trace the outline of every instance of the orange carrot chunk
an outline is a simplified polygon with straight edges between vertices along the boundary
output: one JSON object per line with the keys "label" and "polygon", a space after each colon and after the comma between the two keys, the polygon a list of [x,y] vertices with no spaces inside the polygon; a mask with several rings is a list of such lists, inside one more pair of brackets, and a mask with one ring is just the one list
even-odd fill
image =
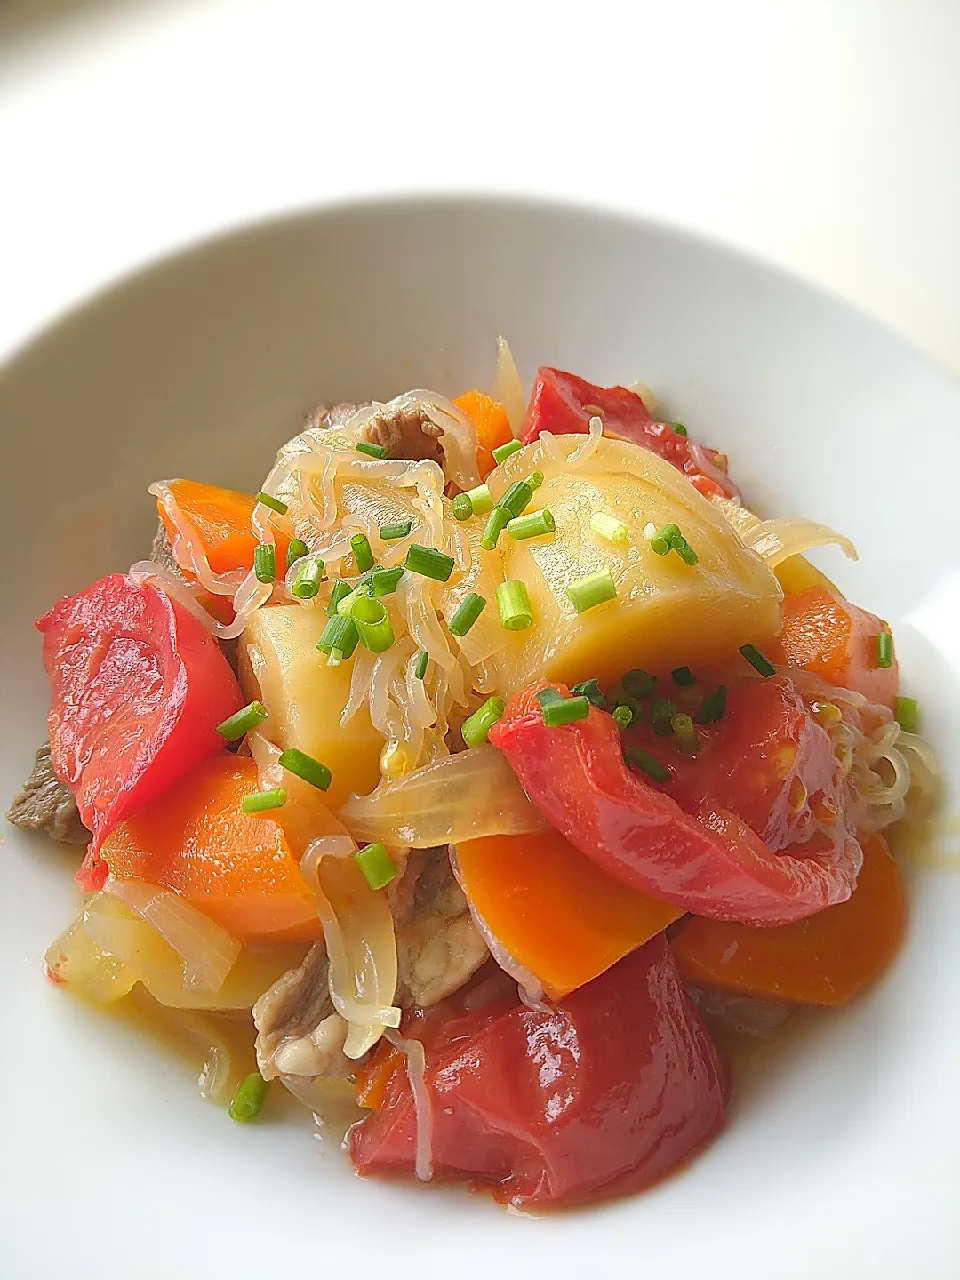
{"label": "orange carrot chunk", "polygon": [[496,464],[491,451],[512,440],[513,436],[507,414],[503,405],[476,389],[470,389],[453,401],[471,420],[476,428],[478,437],[477,459],[481,478],[485,478]]}
{"label": "orange carrot chunk", "polygon": [[658,933],[683,913],[673,906],[623,886],[606,875],[556,832],[533,835],[485,837],[456,845],[461,884],[485,924],[511,957],[539,979],[549,997],[559,999],[598,976],[622,957]]}
{"label": "orange carrot chunk", "polygon": [[141,880],[173,890],[242,942],[308,941],[321,935],[315,907],[279,821],[269,812],[248,815],[241,809],[243,797],[260,789],[255,761],[225,753],[211,757],[137,813],[114,829],[100,852],[115,878]]}
{"label": "orange carrot chunk", "polygon": [[[253,564],[254,550],[258,541],[251,524],[251,516],[258,500],[255,496],[191,480],[178,479],[170,482],[169,489],[183,515],[191,524],[213,572],[220,574],[236,570],[249,571]],[[157,507],[168,533],[181,569],[190,576],[194,576],[189,556],[180,544],[176,527],[158,498]],[[277,531],[276,535],[277,547],[276,554],[278,577],[283,575],[289,538]]]}
{"label": "orange carrot chunk", "polygon": [[817,1005],[842,1005],[875,980],[895,956],[903,939],[907,915],[906,900],[899,870],[882,837],[875,833],[861,837],[864,860],[857,887],[848,902],[832,906],[807,919],[779,927],[761,928],[689,916],[670,943],[685,981],[762,998]]}
{"label": "orange carrot chunk", "polygon": [[406,1063],[404,1053],[386,1040],[381,1040],[367,1062],[357,1070],[355,1078],[356,1099],[359,1106],[373,1110],[379,1110],[384,1102],[388,1084],[395,1071]]}

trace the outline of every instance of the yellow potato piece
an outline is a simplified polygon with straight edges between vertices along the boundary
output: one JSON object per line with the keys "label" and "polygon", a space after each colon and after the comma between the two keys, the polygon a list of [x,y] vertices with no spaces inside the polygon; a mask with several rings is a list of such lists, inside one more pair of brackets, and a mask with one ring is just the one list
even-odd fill
{"label": "yellow potato piece", "polygon": [[[491,658],[505,693],[514,691],[538,676],[571,683],[592,677],[612,681],[634,666],[657,672],[681,665],[702,666],[731,656],[744,643],[762,644],[780,631],[782,590],[774,574],[742,542],[724,518],[675,468],[655,455],[629,443],[605,438],[593,441],[583,436],[561,436],[525,447],[489,478],[495,501],[511,482],[539,468],[545,477],[527,511],[548,508],[556,519],[556,534],[518,542],[502,534],[497,551],[482,555],[502,555],[505,578],[524,582],[530,595],[534,622],[527,630],[508,634],[505,643]],[[606,568],[612,573],[618,598],[578,615],[567,595],[566,586],[587,574]],[[675,551],[659,557],[643,533],[650,523],[657,529],[674,522],[700,557],[697,565],[687,566]],[[629,541],[613,545],[590,529],[590,516],[598,511],[610,514],[628,526]]]}
{"label": "yellow potato piece", "polygon": [[247,697],[262,699],[270,714],[259,731],[281,748],[297,747],[328,766],[332,773],[332,784],[323,797],[330,808],[337,809],[353,792],[368,793],[380,781],[379,756],[384,743],[381,735],[373,728],[367,707],[362,705],[343,727],[339,719],[349,697],[352,661],[331,668],[315,647],[328,621],[326,609],[318,605],[305,606],[298,604],[264,607],[252,615],[239,644],[241,684]]}

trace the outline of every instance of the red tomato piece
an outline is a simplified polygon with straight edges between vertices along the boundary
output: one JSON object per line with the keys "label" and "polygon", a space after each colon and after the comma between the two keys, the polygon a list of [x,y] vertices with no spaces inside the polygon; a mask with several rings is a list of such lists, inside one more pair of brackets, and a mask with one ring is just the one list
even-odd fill
{"label": "red tomato piece", "polygon": [[87,891],[101,886],[107,871],[97,853],[107,833],[224,745],[214,726],[243,706],[237,679],[212,635],[195,616],[156,587],[116,573],[59,602],[36,624],[44,638],[44,662],[52,683],[52,708],[48,717],[52,763],[57,774],[74,791],[82,821],[94,836],[77,882]]}
{"label": "red tomato piece", "polygon": [[[723,1121],[726,1075],[714,1046],[686,994],[663,935],[658,936],[558,1004],[540,1012],[518,1003],[515,993],[477,1010],[457,1011],[440,1020],[428,1014],[420,1032],[426,1055],[425,1081],[432,1122],[431,1158],[436,1177],[465,1178],[494,1189],[496,1198],[524,1208],[553,1208],[638,1190],[662,1178],[701,1150],[718,1133]],[[349,1155],[363,1173],[414,1172],[417,1153],[417,1112],[405,1067],[390,1077],[381,1108],[350,1131]]]}
{"label": "red tomato piece", "polygon": [[638,394],[621,386],[602,388],[567,372],[544,366],[538,369],[521,437],[525,444],[535,440],[544,429],[556,434],[586,433],[593,415],[602,418],[604,434],[631,442],[656,454],[684,473],[704,496],[734,497],[738,492],[725,473],[725,460],[714,450],[700,445],[677,432],[672,424],[655,421]]}
{"label": "red tomato piece", "polygon": [[[731,745],[686,761],[666,738],[650,737],[645,749],[673,770],[665,790],[627,768],[619,731],[611,716],[592,706],[586,719],[556,729],[545,726],[534,686],[514,697],[489,739],[503,751],[530,798],[567,840],[618,880],[696,914],[758,925],[786,924],[850,897],[862,860],[860,846],[845,826],[838,766],[826,733],[815,723],[789,680],[776,676],[767,691],[759,681],[744,681],[743,712],[730,718]],[[794,778],[810,780],[809,809],[802,807]],[[725,718],[709,735],[722,745],[726,740]],[[758,709],[759,725],[751,721],[751,705]]]}

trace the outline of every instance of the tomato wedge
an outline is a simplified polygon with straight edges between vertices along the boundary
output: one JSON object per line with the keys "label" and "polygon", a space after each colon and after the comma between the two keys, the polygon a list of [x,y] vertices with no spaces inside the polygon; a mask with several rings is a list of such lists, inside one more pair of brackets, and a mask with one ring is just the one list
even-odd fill
{"label": "tomato wedge", "polygon": [[101,887],[107,871],[97,854],[104,838],[120,821],[139,810],[204,759],[225,747],[214,727],[244,704],[237,679],[211,633],[187,609],[153,586],[116,573],[57,603],[36,625],[44,635],[43,659],[52,684],[52,707],[48,718],[52,763],[57,774],[74,792],[82,821],[94,837],[77,880],[86,891]]}

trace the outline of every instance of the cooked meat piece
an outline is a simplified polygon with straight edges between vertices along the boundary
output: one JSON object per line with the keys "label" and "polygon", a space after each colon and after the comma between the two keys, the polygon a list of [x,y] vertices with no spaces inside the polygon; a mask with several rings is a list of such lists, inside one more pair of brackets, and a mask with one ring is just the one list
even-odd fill
{"label": "cooked meat piece", "polygon": [[440,847],[411,854],[404,879],[414,878],[413,893],[395,899],[400,913],[397,917],[398,980],[397,1003],[402,1007],[429,1007],[459,989],[489,957],[489,951],[472,920],[466,898],[454,877],[446,847]]}
{"label": "cooked meat piece", "polygon": [[282,976],[253,1006],[253,1020],[258,1032],[256,1051],[260,1072],[266,1080],[285,1075],[296,1076],[338,1078],[352,1075],[357,1066],[342,1053],[347,1030],[347,1023],[333,1008],[328,985],[328,962],[323,942],[318,942],[312,947],[300,966]]}
{"label": "cooked meat piece", "polygon": [[9,821],[25,830],[43,831],[59,842],[86,846],[91,834],[82,824],[73,795],[68,786],[58,778],[52,767],[50,743],[46,742],[36,751],[33,769],[22,789],[16,794],[6,815]]}
{"label": "cooked meat piece", "polygon": [[185,583],[186,579],[180,570],[172,551],[172,546],[164,522],[160,519],[151,547],[149,559],[160,566]]}
{"label": "cooked meat piece", "polygon": [[368,405],[364,403],[357,403],[343,402],[332,406],[320,405],[307,413],[305,420],[305,429],[323,429],[342,426],[356,413]]}
{"label": "cooked meat piece", "polygon": [[368,442],[386,447],[388,458],[411,460],[432,460],[443,466],[444,456],[441,440],[442,432],[420,406],[414,405],[403,408],[382,411],[368,421],[365,434]]}

